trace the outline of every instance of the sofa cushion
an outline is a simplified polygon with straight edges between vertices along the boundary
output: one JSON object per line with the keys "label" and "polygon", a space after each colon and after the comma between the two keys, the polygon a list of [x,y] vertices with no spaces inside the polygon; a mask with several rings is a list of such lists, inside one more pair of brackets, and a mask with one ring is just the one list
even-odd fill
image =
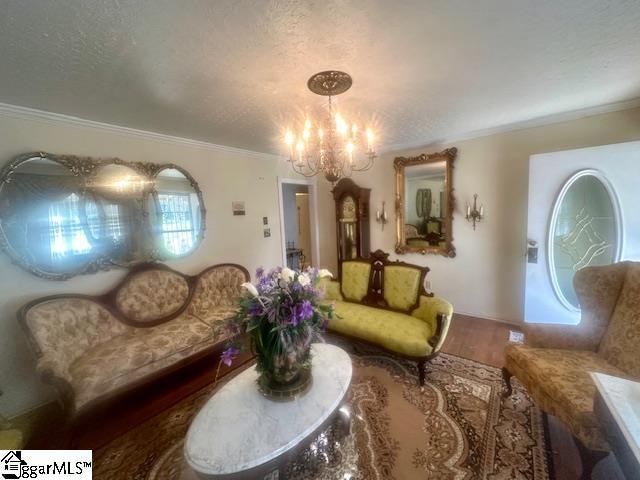
{"label": "sofa cushion", "polygon": [[183,307],[189,295],[189,287],[185,278],[176,272],[159,269],[149,269],[137,273],[130,277],[118,291],[115,299],[117,308],[128,318],[134,322],[142,323],[155,321],[171,315]]}
{"label": "sofa cushion", "polygon": [[361,301],[366,295],[368,290],[370,273],[371,269],[371,264],[363,261],[346,261],[342,263],[341,281],[342,293],[347,300],[356,301]]}
{"label": "sofa cushion", "polygon": [[241,289],[241,284],[249,280],[246,271],[234,265],[220,265],[211,268],[200,274],[195,287],[193,295],[187,310],[190,314],[194,315],[203,320],[209,317],[217,316],[221,310],[229,311],[235,308],[237,299],[242,294]]}
{"label": "sofa cushion", "polygon": [[212,329],[212,335],[219,341],[227,340],[232,334],[227,327],[228,327],[228,320],[232,318],[237,312],[237,308],[233,307],[228,308],[221,307],[210,311],[206,317],[202,318],[197,317]]}
{"label": "sofa cushion", "polygon": [[599,347],[599,353],[610,363],[634,378],[640,378],[640,320],[640,263],[629,263],[625,279],[608,327]]}
{"label": "sofa cushion", "polygon": [[571,429],[590,449],[608,449],[593,410],[593,404],[596,388],[589,375],[591,371],[620,376],[623,372],[592,351],[566,350],[538,348],[516,344],[510,344],[505,351],[506,366],[509,371],[521,380],[540,408],[556,416],[569,425]]}
{"label": "sofa cushion", "polygon": [[[209,326],[193,316],[184,314],[171,321],[149,328],[135,328],[98,345],[88,350],[71,364],[69,369],[75,394],[76,409],[80,408],[86,403],[118,387],[130,382],[134,371],[140,378],[174,363],[176,358],[184,358],[183,352],[192,351],[197,345],[210,345],[217,343]],[[168,361],[173,357],[174,361]]]}
{"label": "sofa cushion", "polygon": [[418,302],[418,295],[420,288],[421,271],[415,268],[411,268],[403,266],[390,265],[384,267],[384,282],[383,291],[384,297],[388,305],[392,308],[406,311],[415,306]]}
{"label": "sofa cushion", "polygon": [[335,317],[329,321],[329,329],[347,335],[359,338],[382,346],[392,351],[409,356],[420,357],[426,356],[432,352],[432,348],[428,341],[434,335],[434,326],[429,323],[409,315],[343,301],[335,301]]}

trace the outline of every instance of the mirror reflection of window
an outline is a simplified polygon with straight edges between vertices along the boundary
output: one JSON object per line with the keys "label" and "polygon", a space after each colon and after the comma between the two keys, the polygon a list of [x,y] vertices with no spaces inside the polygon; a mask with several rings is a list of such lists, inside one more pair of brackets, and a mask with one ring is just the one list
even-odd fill
{"label": "mirror reflection of window", "polygon": [[197,246],[201,225],[200,201],[198,195],[188,179],[181,170],[168,168],[161,171],[156,178],[156,207],[158,211],[158,224],[156,230],[159,234],[162,248],[172,256],[179,256],[190,252]]}
{"label": "mirror reflection of window", "polygon": [[172,194],[158,194],[158,200],[160,208],[161,220],[160,228],[164,247],[170,252],[176,255],[180,255],[188,252],[195,247],[196,239],[196,232],[200,229],[195,226],[198,216],[194,214],[192,203],[191,195],[182,193],[174,193]]}
{"label": "mirror reflection of window", "polygon": [[74,193],[61,201],[53,202],[49,207],[48,217],[49,231],[49,246],[52,263],[58,263],[71,256],[83,255],[89,253],[92,247],[86,235],[84,227],[81,220],[80,211],[80,199],[78,195]]}
{"label": "mirror reflection of window", "polygon": [[122,239],[124,235],[124,229],[122,223],[123,214],[121,206],[117,204],[104,202],[99,206],[94,200],[86,204],[86,210],[87,222],[92,238],[99,239],[109,238],[115,243],[119,243]]}

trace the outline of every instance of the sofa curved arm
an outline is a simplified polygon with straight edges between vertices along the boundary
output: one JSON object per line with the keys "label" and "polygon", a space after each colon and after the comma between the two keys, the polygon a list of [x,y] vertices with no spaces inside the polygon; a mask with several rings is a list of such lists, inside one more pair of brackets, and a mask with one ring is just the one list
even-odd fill
{"label": "sofa curved arm", "polygon": [[341,286],[340,282],[326,278],[322,278],[318,283],[318,288],[324,292],[324,301],[341,301],[344,299],[341,290]]}
{"label": "sofa curved arm", "polygon": [[40,357],[37,362],[36,369],[37,372],[43,382],[52,386],[59,392],[59,399],[62,403],[65,409],[71,406],[73,402],[73,390],[71,382],[71,376],[68,370],[68,365],[46,355]]}
{"label": "sofa curved arm", "polygon": [[443,345],[450,327],[453,311],[453,306],[447,301],[441,298],[435,297],[429,297],[421,295],[418,308],[412,311],[411,315],[431,325],[433,334],[429,342],[433,349],[433,353],[439,352]]}

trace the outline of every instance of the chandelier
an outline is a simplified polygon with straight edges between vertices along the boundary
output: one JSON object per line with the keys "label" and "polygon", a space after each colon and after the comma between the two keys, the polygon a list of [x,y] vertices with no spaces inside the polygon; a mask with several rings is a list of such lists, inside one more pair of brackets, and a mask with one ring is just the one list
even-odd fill
{"label": "chandelier", "polygon": [[308,178],[322,173],[328,181],[333,183],[343,177],[349,177],[353,171],[364,171],[370,169],[376,157],[374,145],[375,136],[372,128],[361,128],[355,123],[350,123],[337,112],[335,112],[332,103],[332,97],[344,93],[352,86],[352,77],[342,71],[324,71],[314,75],[308,80],[307,85],[310,91],[316,94],[328,97],[328,108],[325,117],[313,122],[308,116],[298,130],[287,129],[284,136],[284,141],[289,151],[289,160],[294,171]]}

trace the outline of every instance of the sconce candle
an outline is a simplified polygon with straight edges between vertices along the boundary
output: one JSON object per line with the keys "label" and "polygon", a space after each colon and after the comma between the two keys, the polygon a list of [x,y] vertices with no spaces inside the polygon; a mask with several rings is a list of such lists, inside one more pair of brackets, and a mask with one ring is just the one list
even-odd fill
{"label": "sconce candle", "polygon": [[466,219],[472,223],[474,231],[476,228],[476,223],[478,223],[483,219],[484,215],[484,208],[482,204],[478,210],[477,203],[477,199],[478,195],[474,194],[473,206],[467,203]]}
{"label": "sconce candle", "polygon": [[381,224],[381,229],[384,230],[384,226],[388,221],[388,216],[385,207],[385,203],[383,200],[382,205],[382,209],[377,211],[376,214],[376,221]]}

